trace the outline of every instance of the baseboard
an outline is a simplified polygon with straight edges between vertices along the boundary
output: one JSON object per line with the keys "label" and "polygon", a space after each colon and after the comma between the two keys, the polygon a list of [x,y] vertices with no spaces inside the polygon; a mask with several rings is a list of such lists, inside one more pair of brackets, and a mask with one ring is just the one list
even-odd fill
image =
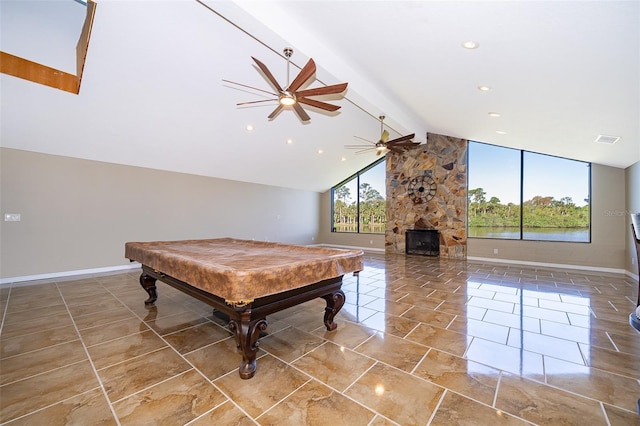
{"label": "baseboard", "polygon": [[127,270],[140,268],[140,263],[134,262],[127,265],[121,265],[108,267],[79,270],[67,271],[55,273],[43,274],[26,276],[7,278],[0,278],[0,287],[9,285],[13,283],[17,283],[31,281],[49,280],[64,277],[87,275],[102,274],[112,272],[126,271]]}
{"label": "baseboard", "polygon": [[[596,272],[619,274],[627,275],[638,280],[638,276],[624,269],[597,267],[580,265],[562,264],[516,260],[493,258],[474,257],[468,256],[466,260],[471,261],[498,263],[502,263],[527,266],[556,268],[560,269],[585,270]],[[334,244],[319,243],[314,245],[319,246],[339,248],[350,249],[359,249],[365,251],[384,253],[385,249],[365,247],[338,245]]]}
{"label": "baseboard", "polygon": [[583,270],[598,272],[618,274],[629,274],[629,272],[623,269],[598,267],[581,265],[561,264],[541,262],[537,262],[518,260],[492,258],[474,257],[468,256],[467,259],[469,261],[510,264],[519,265],[539,267],[545,267],[562,269]]}
{"label": "baseboard", "polygon": [[626,275],[636,280],[640,281],[640,279],[639,275],[635,274],[630,271],[625,271],[625,275]]}
{"label": "baseboard", "polygon": [[[117,272],[140,268],[140,266],[136,261],[128,265],[121,265],[108,267],[52,273],[8,278],[0,278],[0,287],[7,286],[13,283],[32,281],[48,280],[56,278]],[[594,267],[579,265],[558,264],[505,259],[474,257],[469,256],[466,260],[471,261],[494,263],[502,263],[518,265],[559,268],[564,269],[589,270],[590,271],[623,274],[639,281],[639,276],[629,271],[623,269]],[[347,249],[356,249],[380,253],[385,253],[384,249],[365,247],[349,246],[329,244],[314,244],[314,246],[319,246],[340,248]]]}

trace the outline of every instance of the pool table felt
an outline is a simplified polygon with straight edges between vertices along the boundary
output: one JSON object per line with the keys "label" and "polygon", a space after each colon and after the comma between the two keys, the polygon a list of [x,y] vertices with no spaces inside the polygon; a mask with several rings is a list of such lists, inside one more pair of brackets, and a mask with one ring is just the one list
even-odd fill
{"label": "pool table felt", "polygon": [[144,242],[126,242],[125,247],[125,257],[212,294],[222,298],[229,303],[249,303],[258,298],[298,288],[324,280],[363,270],[362,261],[363,252],[359,250],[348,250],[226,238],[217,239]]}

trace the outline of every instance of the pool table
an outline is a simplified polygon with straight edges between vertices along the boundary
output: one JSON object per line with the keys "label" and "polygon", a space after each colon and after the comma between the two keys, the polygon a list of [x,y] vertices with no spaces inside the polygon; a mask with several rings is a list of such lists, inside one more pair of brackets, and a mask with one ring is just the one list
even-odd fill
{"label": "pool table", "polygon": [[142,242],[126,242],[125,247],[125,257],[142,265],[140,283],[149,296],[144,304],[153,305],[157,299],[156,280],[161,281],[208,304],[229,317],[229,328],[234,333],[237,349],[243,354],[238,373],[242,379],[249,379],[255,375],[260,332],[266,330],[268,315],[321,296],[326,301],[324,324],[328,330],[333,330],[338,326],[332,321],[345,302],[345,296],[341,289],[342,277],[349,273],[357,274],[362,268],[363,251],[225,238],[216,239]]}

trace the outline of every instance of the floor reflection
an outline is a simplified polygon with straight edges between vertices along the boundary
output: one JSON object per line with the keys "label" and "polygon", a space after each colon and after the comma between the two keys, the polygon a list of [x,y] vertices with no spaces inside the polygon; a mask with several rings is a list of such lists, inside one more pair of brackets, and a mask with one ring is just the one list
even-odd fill
{"label": "floor reflection", "polygon": [[362,425],[453,424],[639,424],[636,404],[640,392],[640,334],[628,325],[628,315],[635,306],[637,282],[625,276],[582,271],[457,261],[429,257],[366,253],[363,272],[342,278],[346,302],[336,317],[337,330],[327,331],[322,322],[325,302],[320,298],[268,316],[268,329],[261,335],[257,375],[249,382],[238,378],[239,355],[226,318],[213,314],[211,307],[159,282],[160,299],[153,308],[143,306],[147,295],[140,287],[137,273],[114,274],[0,289],[0,301],[4,310],[0,341],[0,424],[53,424],[52,419],[81,424],[152,424],[160,418],[168,424],[271,424],[275,423],[328,424],[327,410],[331,411],[331,424],[340,424],[340,419]]}

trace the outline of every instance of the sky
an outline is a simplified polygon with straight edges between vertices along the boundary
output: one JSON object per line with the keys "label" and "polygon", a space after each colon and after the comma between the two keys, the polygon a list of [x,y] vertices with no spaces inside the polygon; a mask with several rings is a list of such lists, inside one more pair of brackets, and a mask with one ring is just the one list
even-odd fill
{"label": "sky", "polygon": [[[537,195],[545,197],[550,196],[557,200],[567,196],[572,198],[573,202],[578,206],[583,206],[587,204],[584,200],[589,196],[589,163],[528,152],[524,152],[524,201],[529,200]],[[468,189],[484,188],[487,200],[495,196],[504,204],[511,202],[519,204],[520,182],[520,150],[506,148],[480,143],[469,143]]]}
{"label": "sky", "polygon": [[[557,200],[569,195],[577,206],[584,206],[589,195],[589,170],[588,163],[524,151],[525,172],[524,201],[529,200],[537,195],[545,197],[550,196]],[[510,203],[520,204],[520,150],[512,149],[474,142],[469,144],[469,189],[481,188],[485,189],[487,200],[495,196],[504,204]],[[361,175],[361,182],[367,182],[385,198],[385,187],[386,169],[384,161]],[[355,179],[347,184],[353,202],[356,198]]]}
{"label": "sky", "polygon": [[[386,198],[386,163],[383,161],[360,175],[360,183],[369,183],[372,187],[378,191],[383,198]],[[346,185],[350,192],[350,199],[346,202],[352,202],[356,201],[357,194],[356,187],[356,179],[354,179],[346,183]]]}

